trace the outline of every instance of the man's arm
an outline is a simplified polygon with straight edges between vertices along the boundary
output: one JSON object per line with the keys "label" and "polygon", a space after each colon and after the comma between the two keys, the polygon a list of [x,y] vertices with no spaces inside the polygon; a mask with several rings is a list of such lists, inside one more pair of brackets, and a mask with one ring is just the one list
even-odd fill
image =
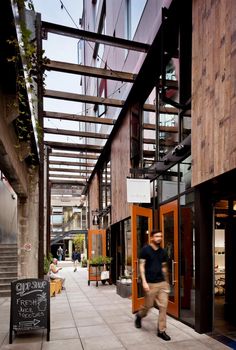
{"label": "man's arm", "polygon": [[163,262],[162,265],[162,272],[164,276],[165,280],[165,281],[169,283],[169,276],[168,267],[166,262]]}
{"label": "man's arm", "polygon": [[148,292],[150,290],[148,284],[146,280],[145,273],[145,264],[146,260],[144,259],[140,259],[139,263],[140,273],[141,278],[142,282],[142,285],[145,292]]}

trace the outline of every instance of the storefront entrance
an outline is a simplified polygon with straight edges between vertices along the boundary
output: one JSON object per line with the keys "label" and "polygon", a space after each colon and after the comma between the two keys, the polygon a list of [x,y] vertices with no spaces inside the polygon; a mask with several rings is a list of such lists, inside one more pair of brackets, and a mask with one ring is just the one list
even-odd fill
{"label": "storefront entrance", "polygon": [[213,315],[213,330],[215,334],[219,334],[233,340],[231,341],[236,341],[236,313],[235,315],[236,307],[235,297],[236,287],[236,266],[235,268],[236,260],[235,255],[236,233],[236,201],[230,200],[219,200],[214,207],[214,233],[213,237],[214,259],[214,275],[213,279],[214,287],[214,295],[213,302],[214,300]]}
{"label": "storefront entrance", "polygon": [[168,267],[170,287],[171,288],[169,297],[168,312],[169,314],[179,318],[179,276],[178,261],[179,263],[178,250],[178,201],[174,201],[160,207],[160,219],[161,229],[163,233],[163,247],[167,250],[168,256]]}
{"label": "storefront entrance", "polygon": [[143,246],[149,242],[149,234],[152,229],[152,209],[143,208],[134,205],[132,206],[131,221],[132,243],[132,268],[133,272],[132,285],[132,312],[134,313],[138,311],[140,307],[144,302],[144,297],[140,275],[139,268],[138,260],[140,251]]}
{"label": "storefront entrance", "polygon": [[[167,251],[169,259],[168,262],[169,278],[171,289],[169,298],[168,313],[176,317],[179,317],[179,292],[178,251],[178,211],[177,200],[160,207],[160,219],[161,229],[163,233],[163,246]],[[132,265],[133,274],[132,285],[132,311],[136,312],[144,302],[144,297],[139,270],[138,259],[141,248],[149,242],[149,234],[152,229],[152,211],[153,210],[132,205],[132,224],[131,228],[132,234],[132,250],[133,254]]]}

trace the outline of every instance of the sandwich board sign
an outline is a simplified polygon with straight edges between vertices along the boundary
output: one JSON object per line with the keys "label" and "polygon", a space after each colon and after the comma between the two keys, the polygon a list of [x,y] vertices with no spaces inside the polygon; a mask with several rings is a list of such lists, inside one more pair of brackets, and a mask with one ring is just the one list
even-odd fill
{"label": "sandwich board sign", "polygon": [[47,341],[49,341],[50,335],[50,284],[48,281],[41,279],[22,279],[11,282],[11,299],[10,322],[9,343],[12,344],[12,332],[17,333],[17,332],[34,331],[40,329],[47,329]]}

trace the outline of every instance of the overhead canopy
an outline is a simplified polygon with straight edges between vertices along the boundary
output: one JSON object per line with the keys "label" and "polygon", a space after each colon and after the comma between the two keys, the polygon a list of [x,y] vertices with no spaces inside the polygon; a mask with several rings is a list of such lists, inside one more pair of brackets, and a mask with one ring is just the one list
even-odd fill
{"label": "overhead canopy", "polygon": [[[144,104],[154,86],[158,83],[161,87],[162,81],[158,80],[161,73],[161,65],[156,63],[161,61],[161,22],[159,23],[160,27],[151,45],[106,35],[68,27],[46,22],[42,22],[42,28],[43,38],[46,39],[49,32],[54,34],[61,35],[116,47],[148,53],[138,74],[134,74],[131,72],[115,71],[108,68],[99,68],[65,62],[51,61],[45,65],[46,70],[61,73],[80,75],[108,80],[118,80],[127,82],[132,84],[130,91],[126,100],[121,100],[108,97],[106,98],[62,91],[45,89],[43,97],[58,100],[80,102],[87,104],[96,106],[100,105],[118,108],[119,112],[118,118],[114,118],[114,116],[109,114],[100,118],[86,113],[74,114],[61,112],[43,111],[44,118],[58,121],[62,120],[70,122],[81,122],[85,125],[91,125],[95,124],[106,125],[110,128],[107,133],[94,131],[84,131],[90,129],[85,126],[84,130],[73,130],[59,128],[59,123],[57,123],[57,128],[44,127],[44,134],[48,138],[43,142],[46,146],[50,147],[51,151],[49,155],[49,168],[51,172],[56,165],[57,172],[61,171],[61,178],[66,175],[62,174],[67,171],[70,165],[72,174],[78,170],[78,174],[86,173],[92,175],[84,181],[84,185],[90,182],[92,178],[102,165],[106,159],[112,140],[118,129],[122,120],[126,113],[129,106],[138,101],[143,107],[143,111],[156,112],[156,104]],[[167,105],[159,107],[159,112],[165,114],[178,115],[179,109]],[[76,137],[82,139],[77,143],[71,139],[66,142],[51,140],[49,135],[65,136],[69,138]],[[159,126],[159,132],[178,133],[177,126]],[[165,90],[171,89],[174,90],[178,89],[178,82],[166,79],[165,84]],[[175,13],[178,9],[176,1],[172,1],[169,9],[171,18],[171,13]],[[144,149],[143,154],[147,159],[154,157],[155,151],[148,150]],[[145,123],[142,127],[147,130],[156,130],[156,124]],[[177,31],[177,25],[174,21],[168,34],[170,37]],[[143,138],[143,144],[155,144],[155,138]],[[68,184],[77,182],[71,179],[61,183]],[[178,144],[172,141],[169,146],[173,148]],[[173,49],[171,46],[169,52],[176,50],[175,43],[173,43]],[[88,161],[92,159],[96,161],[92,163]],[[102,139],[105,144],[101,146]],[[60,159],[57,162],[55,156]]]}

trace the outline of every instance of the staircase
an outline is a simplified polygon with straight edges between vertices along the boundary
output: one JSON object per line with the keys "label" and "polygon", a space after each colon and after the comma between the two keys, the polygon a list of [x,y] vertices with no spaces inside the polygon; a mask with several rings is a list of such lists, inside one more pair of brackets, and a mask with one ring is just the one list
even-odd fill
{"label": "staircase", "polygon": [[16,280],[17,278],[17,245],[15,244],[0,244],[0,298],[10,296],[11,286],[11,281]]}

